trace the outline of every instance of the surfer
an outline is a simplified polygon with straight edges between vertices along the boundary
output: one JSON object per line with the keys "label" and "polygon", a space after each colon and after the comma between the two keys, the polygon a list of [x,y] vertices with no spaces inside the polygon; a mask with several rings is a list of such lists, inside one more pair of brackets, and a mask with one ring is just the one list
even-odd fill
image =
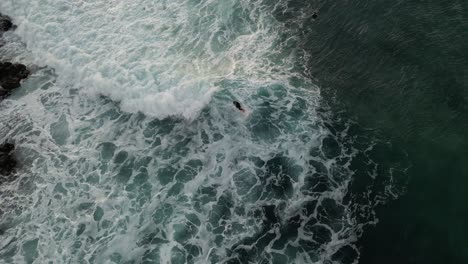
{"label": "surfer", "polygon": [[233,101],[234,106],[239,110],[244,113],[245,113],[245,109],[243,109],[240,103],[236,101]]}

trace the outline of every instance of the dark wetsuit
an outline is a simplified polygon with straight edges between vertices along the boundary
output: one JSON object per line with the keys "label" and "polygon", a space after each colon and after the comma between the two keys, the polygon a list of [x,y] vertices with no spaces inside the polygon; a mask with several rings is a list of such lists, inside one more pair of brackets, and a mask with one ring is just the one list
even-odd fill
{"label": "dark wetsuit", "polygon": [[242,107],[240,103],[236,101],[233,101],[234,106],[239,110],[243,112],[245,111]]}

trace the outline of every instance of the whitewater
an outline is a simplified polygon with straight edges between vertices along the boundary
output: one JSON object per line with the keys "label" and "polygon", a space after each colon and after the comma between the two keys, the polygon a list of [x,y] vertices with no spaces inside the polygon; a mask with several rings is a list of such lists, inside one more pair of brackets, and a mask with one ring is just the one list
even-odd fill
{"label": "whitewater", "polygon": [[[0,137],[13,140],[17,146],[16,155],[19,161],[18,180],[2,188],[0,195],[0,263],[340,263],[346,256],[359,254],[355,243],[361,228],[350,205],[345,199],[352,176],[349,164],[356,152],[342,143],[347,128],[337,133],[326,128],[326,114],[318,113],[321,106],[320,89],[304,75],[298,62],[308,55],[298,45],[297,32],[275,19],[274,13],[287,9],[287,1],[247,0],[156,0],[61,1],[57,0],[1,0],[0,11],[12,17],[17,30],[3,34],[7,42],[0,50],[1,57],[26,64],[33,69],[33,74],[12,97],[2,102]],[[242,115],[231,103],[235,100],[241,102],[250,112],[249,116]],[[311,19],[305,12],[297,16],[298,22]]]}

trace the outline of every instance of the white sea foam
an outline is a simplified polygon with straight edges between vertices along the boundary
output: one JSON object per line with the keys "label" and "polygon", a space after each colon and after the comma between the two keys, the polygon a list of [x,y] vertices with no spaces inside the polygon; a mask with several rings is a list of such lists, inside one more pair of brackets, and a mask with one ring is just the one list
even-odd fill
{"label": "white sea foam", "polygon": [[62,1],[52,0],[40,1],[18,0],[6,0],[0,2],[0,9],[13,17],[18,27],[17,32],[36,56],[36,63],[53,67],[64,84],[78,86],[84,91],[91,94],[102,94],[120,102],[122,110],[134,113],[139,111],[154,117],[180,116],[192,120],[210,100],[214,92],[220,88],[216,81],[228,78],[244,78],[248,76],[268,75],[268,69],[264,58],[271,50],[275,36],[270,28],[261,23],[268,23],[260,18],[249,24],[241,20],[255,15],[248,8],[251,4],[233,1],[188,1],[184,0],[164,1]]}

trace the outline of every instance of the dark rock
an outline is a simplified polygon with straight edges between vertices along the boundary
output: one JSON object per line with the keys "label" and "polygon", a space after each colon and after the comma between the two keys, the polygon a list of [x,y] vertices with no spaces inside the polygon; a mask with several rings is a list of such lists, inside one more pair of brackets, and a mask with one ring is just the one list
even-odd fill
{"label": "dark rock", "polygon": [[11,94],[11,92],[0,88],[0,101],[1,101],[7,97]]}
{"label": "dark rock", "polygon": [[315,21],[318,17],[318,14],[319,13],[315,12],[312,14],[312,17]]}
{"label": "dark rock", "polygon": [[7,176],[10,176],[16,166],[16,161],[14,157],[13,153],[15,146],[11,143],[6,142],[0,145],[0,184],[4,182],[5,181],[7,181],[12,180]]}
{"label": "dark rock", "polygon": [[4,90],[11,90],[19,87],[20,85],[21,80],[27,78],[30,73],[26,66],[22,64],[13,64],[9,62],[1,62],[0,65],[0,85],[3,89]]}
{"label": "dark rock", "polygon": [[[19,87],[21,80],[27,78],[30,72],[25,65],[21,64],[15,64],[8,62],[0,62],[0,102],[11,94],[11,90]],[[15,28],[9,17],[4,15],[0,14],[0,36],[4,32]],[[0,47],[4,46],[4,41],[0,38]]]}
{"label": "dark rock", "polygon": [[13,28],[14,26],[11,20],[8,16],[3,16],[5,15],[0,14],[0,33],[6,31],[7,31]]}

